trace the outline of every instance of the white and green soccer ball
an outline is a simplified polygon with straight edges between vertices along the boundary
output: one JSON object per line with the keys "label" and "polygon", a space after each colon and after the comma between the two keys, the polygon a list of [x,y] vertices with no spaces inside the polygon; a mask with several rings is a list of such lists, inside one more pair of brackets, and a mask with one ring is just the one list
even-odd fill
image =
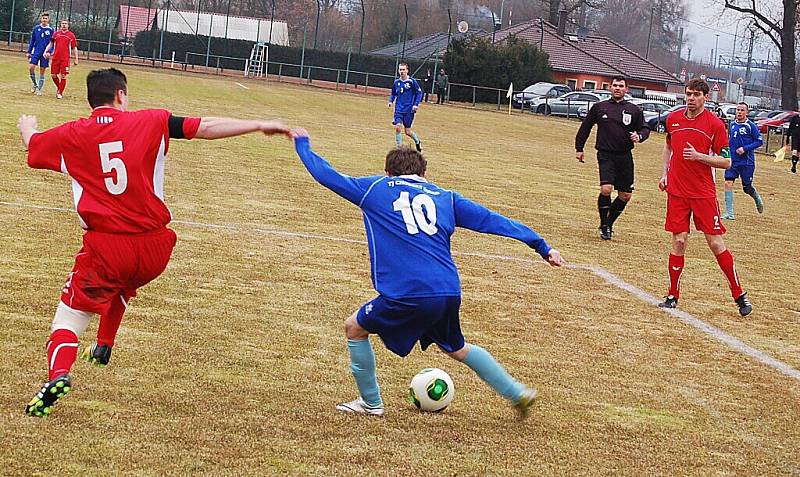
{"label": "white and green soccer ball", "polygon": [[443,370],[436,368],[426,368],[419,372],[411,381],[409,388],[409,401],[422,411],[431,412],[438,412],[443,410],[453,401],[455,393],[455,388],[451,377]]}

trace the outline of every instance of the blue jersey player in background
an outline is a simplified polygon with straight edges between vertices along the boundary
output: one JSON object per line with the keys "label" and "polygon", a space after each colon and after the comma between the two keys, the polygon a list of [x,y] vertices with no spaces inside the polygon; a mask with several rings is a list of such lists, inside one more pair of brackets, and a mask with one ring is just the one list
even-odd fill
{"label": "blue jersey player in background", "polygon": [[[46,71],[49,65],[49,61],[45,56],[45,52],[50,44],[55,30],[49,26],[49,12],[43,12],[40,17],[40,24],[34,27],[29,44],[26,55],[29,60],[29,73],[32,84],[31,92],[41,96],[44,87]],[[35,66],[40,65],[40,76],[37,84],[35,73]]]}
{"label": "blue jersey player in background", "polygon": [[724,172],[725,181],[724,186],[725,194],[726,212],[721,218],[727,220],[734,220],[733,189],[734,181],[739,177],[741,178],[743,190],[754,199],[758,213],[763,213],[765,203],[753,185],[755,166],[755,150],[763,145],[763,140],[757,125],[747,117],[749,106],[745,103],[739,103],[736,108],[735,120],[731,123],[729,133],[729,146],[731,153],[731,167]]}
{"label": "blue jersey player in background", "polygon": [[369,250],[373,285],[379,294],[344,321],[352,372],[360,394],[356,400],[335,406],[340,411],[380,416],[385,412],[376,376],[375,356],[368,337],[371,333],[379,335],[387,349],[400,356],[407,356],[418,341],[423,350],[434,343],[451,357],[466,364],[497,392],[513,404],[521,419],[525,417],[537,394],[536,390],[520,383],[511,377],[489,352],[479,346],[465,342],[459,323],[461,288],[459,275],[451,255],[451,236],[457,227],[517,239],[532,248],[553,266],[563,266],[561,255],[527,226],[496,213],[452,191],[441,188],[425,180],[426,162],[421,153],[408,147],[395,148],[386,155],[385,176],[355,177],[341,175],[325,159],[312,152],[307,131],[301,129],[293,132],[296,150],[306,168],[317,181],[361,209],[364,219]]}
{"label": "blue jersey player in background", "polygon": [[400,62],[398,71],[400,77],[394,81],[388,105],[390,109],[395,104],[394,116],[392,124],[395,126],[396,140],[397,147],[402,144],[402,139],[401,128],[403,128],[406,135],[412,138],[415,144],[417,151],[421,152],[421,142],[412,128],[413,120],[423,96],[423,91],[416,80],[408,75],[408,65]]}

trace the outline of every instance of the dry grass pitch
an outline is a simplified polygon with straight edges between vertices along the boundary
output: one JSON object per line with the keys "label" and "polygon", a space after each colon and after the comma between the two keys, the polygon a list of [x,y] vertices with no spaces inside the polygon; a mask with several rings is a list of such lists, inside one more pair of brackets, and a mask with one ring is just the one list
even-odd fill
{"label": "dry grass pitch", "polygon": [[[45,421],[24,416],[23,407],[45,377],[44,345],[60,287],[81,241],[67,178],[27,168],[15,125],[20,113],[36,113],[43,129],[88,113],[83,80],[92,63],[76,67],[65,98],[29,96],[24,57],[0,54],[0,235],[0,316],[5,354],[0,366],[0,473],[14,475],[111,473],[115,474],[466,475],[603,474],[800,475],[800,382],[719,342],[581,268],[552,270],[520,243],[463,231],[454,237],[454,250],[529,259],[533,262],[467,255],[457,256],[464,284],[463,326],[467,338],[490,349],[515,377],[539,388],[541,398],[527,422],[516,422],[511,408],[463,366],[434,350],[401,360],[375,345],[387,413],[383,420],[337,414],[332,405],[355,396],[342,330],[342,320],[372,295],[366,246],[332,239],[364,240],[360,212],[311,180],[286,139],[252,136],[217,142],[173,141],[167,169],[167,194],[180,242],[164,276],[140,291],[124,322],[110,367],[99,370],[79,362],[72,372],[76,388]],[[636,149],[637,192],[617,226],[614,242],[601,242],[596,232],[596,164],[577,164],[572,155],[577,122],[425,105],[415,124],[426,148],[430,179],[531,225],[574,264],[599,266],[653,295],[664,294],[669,238],[662,228],[666,198],[657,190],[663,137],[658,135]],[[798,178],[762,156],[756,183],[766,201],[766,214],[758,216],[750,198],[736,191],[736,218],[725,237],[756,310],[747,320],[739,317],[724,279],[700,235],[691,236],[680,308],[790,366],[800,370],[800,309],[797,285],[800,276]],[[128,67],[132,108],[165,107],[179,114],[278,118],[310,130],[316,150],[347,174],[377,174],[393,138],[384,98],[241,80],[248,91],[225,79]],[[407,382],[420,368],[443,367],[456,381],[457,399],[444,414],[419,415],[405,400]]]}

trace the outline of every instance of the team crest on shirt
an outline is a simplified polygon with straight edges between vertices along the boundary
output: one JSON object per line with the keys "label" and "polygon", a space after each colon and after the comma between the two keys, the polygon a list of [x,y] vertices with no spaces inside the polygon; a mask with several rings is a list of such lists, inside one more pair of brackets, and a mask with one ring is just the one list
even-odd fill
{"label": "team crest on shirt", "polygon": [[622,123],[627,126],[631,124],[632,120],[632,116],[631,114],[624,111],[622,113]]}

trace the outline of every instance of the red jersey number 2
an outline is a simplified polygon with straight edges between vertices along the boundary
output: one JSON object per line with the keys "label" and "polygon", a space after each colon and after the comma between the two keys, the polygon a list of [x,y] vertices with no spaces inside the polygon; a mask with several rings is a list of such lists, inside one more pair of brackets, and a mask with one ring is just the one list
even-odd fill
{"label": "red jersey number 2", "polygon": [[123,152],[123,145],[122,141],[115,141],[113,142],[103,143],[99,144],[100,157],[102,169],[104,174],[108,175],[112,174],[112,171],[116,173],[116,179],[112,176],[105,177],[104,183],[108,191],[114,195],[120,195],[127,189],[127,173],[125,165],[121,158],[117,157],[112,157],[112,154]]}

